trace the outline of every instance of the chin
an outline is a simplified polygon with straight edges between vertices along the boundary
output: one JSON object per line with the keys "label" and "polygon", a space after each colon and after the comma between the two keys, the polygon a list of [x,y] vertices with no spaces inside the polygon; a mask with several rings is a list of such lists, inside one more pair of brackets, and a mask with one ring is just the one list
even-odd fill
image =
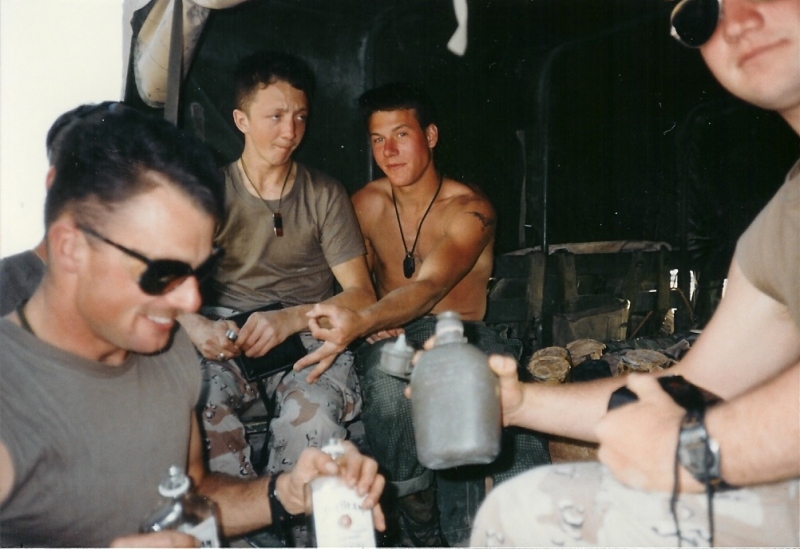
{"label": "chin", "polygon": [[145,341],[140,341],[133,344],[130,349],[133,352],[140,354],[147,355],[156,354],[162,351],[169,346],[172,340],[172,334],[162,335],[164,334],[159,334],[158,336],[149,338]]}

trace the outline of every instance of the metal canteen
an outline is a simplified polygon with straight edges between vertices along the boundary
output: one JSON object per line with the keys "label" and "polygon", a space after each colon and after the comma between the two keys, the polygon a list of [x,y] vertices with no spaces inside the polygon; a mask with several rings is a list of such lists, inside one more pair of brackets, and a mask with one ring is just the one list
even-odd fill
{"label": "metal canteen", "polygon": [[422,354],[411,373],[412,418],[418,459],[423,466],[437,470],[472,464],[492,463],[499,453],[502,427],[499,379],[489,368],[487,355],[467,341],[459,314],[447,311],[437,316],[436,343],[432,349]]}

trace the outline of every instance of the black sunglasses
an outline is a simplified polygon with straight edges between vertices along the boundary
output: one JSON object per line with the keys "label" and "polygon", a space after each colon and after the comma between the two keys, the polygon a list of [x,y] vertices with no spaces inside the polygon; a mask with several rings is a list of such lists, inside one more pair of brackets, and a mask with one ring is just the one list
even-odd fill
{"label": "black sunglasses", "polygon": [[675,6],[670,17],[671,35],[683,45],[693,48],[699,48],[711,38],[715,31],[722,14],[722,0],[683,0]]}
{"label": "black sunglasses", "polygon": [[79,230],[104,242],[116,248],[126,254],[141,261],[148,266],[139,278],[138,285],[144,293],[151,295],[162,295],[173,290],[189,277],[194,276],[200,284],[209,277],[218,260],[222,257],[224,250],[220,247],[215,247],[209,257],[195,269],[183,261],[166,259],[152,260],[101,235],[91,228],[81,225],[77,225]]}

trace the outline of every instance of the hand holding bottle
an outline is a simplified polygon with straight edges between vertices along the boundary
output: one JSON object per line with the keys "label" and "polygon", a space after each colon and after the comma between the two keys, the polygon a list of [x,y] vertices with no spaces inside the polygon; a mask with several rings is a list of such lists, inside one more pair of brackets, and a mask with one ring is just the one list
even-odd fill
{"label": "hand holding bottle", "polygon": [[289,514],[299,514],[306,511],[304,486],[316,478],[323,476],[338,475],[349,487],[354,488],[359,495],[365,496],[361,506],[365,509],[371,509],[375,528],[381,531],[385,530],[385,518],[378,502],[385,484],[385,478],[378,473],[378,465],[374,460],[361,454],[352,443],[346,441],[342,443],[345,451],[337,462],[329,455],[316,448],[308,448],[303,450],[293,470],[280,475],[276,482],[276,490],[278,498]]}

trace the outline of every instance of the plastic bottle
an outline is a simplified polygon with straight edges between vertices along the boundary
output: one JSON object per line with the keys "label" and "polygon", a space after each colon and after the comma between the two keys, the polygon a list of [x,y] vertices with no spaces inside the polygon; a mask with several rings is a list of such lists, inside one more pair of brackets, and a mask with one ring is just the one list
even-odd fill
{"label": "plastic bottle", "polygon": [[153,512],[145,520],[141,529],[142,532],[155,532],[169,530],[175,530],[187,533],[195,537],[200,543],[200,547],[220,547],[219,523],[217,506],[213,501],[190,490],[191,486],[191,481],[182,468],[174,464],[169,469],[167,477],[159,484],[158,491],[162,498]]}
{"label": "plastic bottle", "polygon": [[[365,496],[359,496],[355,490],[349,487],[337,476],[323,476],[315,479],[308,484],[306,490],[306,503],[313,543],[319,547],[376,547],[375,533],[371,510],[360,508]],[[344,454],[344,448],[341,440],[332,439],[321,449],[338,462]]]}
{"label": "plastic bottle", "polygon": [[412,402],[412,417],[418,459],[423,466],[436,470],[471,464],[491,463],[499,454],[502,428],[499,380],[489,367],[487,354],[467,342],[460,317],[456,312],[448,311],[437,315],[436,344],[432,349],[422,354],[411,374]]}
{"label": "plastic bottle", "polygon": [[378,368],[385,373],[397,377],[408,380],[412,369],[411,361],[414,353],[414,349],[406,343],[405,334],[401,333],[394,343],[386,344],[381,348],[381,357]]}

